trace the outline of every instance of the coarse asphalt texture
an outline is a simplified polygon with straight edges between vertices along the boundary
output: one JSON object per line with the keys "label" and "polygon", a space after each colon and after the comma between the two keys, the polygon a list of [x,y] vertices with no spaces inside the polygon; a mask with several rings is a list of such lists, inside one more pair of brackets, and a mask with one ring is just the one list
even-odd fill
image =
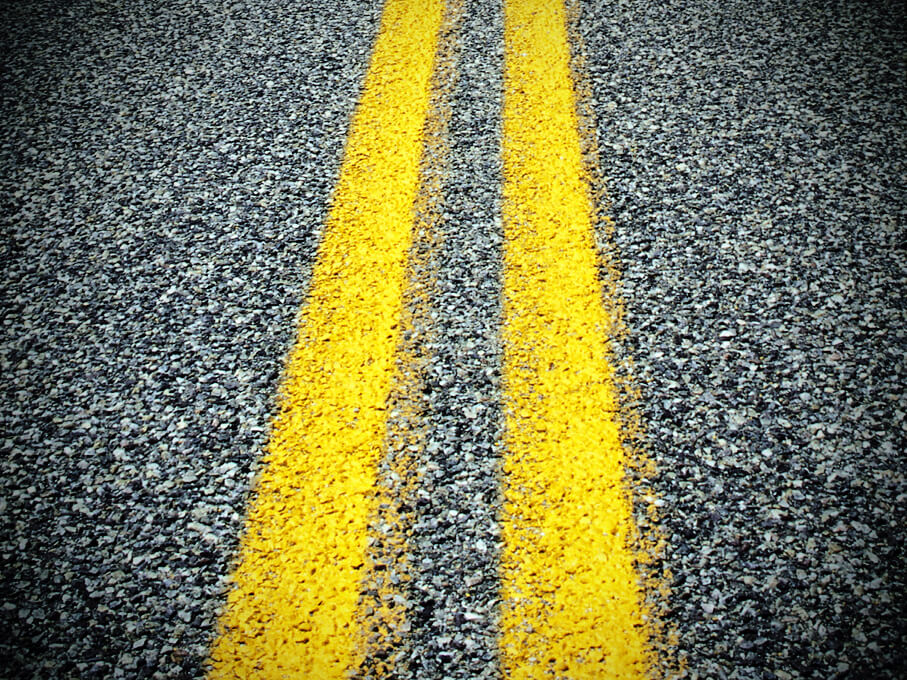
{"label": "coarse asphalt texture", "polygon": [[[381,3],[353,1],[27,2],[3,9],[0,83],[0,197],[2,280],[0,519],[0,676],[14,678],[201,678],[279,381],[381,12]],[[658,469],[638,485],[656,497],[657,519],[637,513],[642,528],[665,539],[651,574],[669,575],[667,599],[652,598],[672,634],[659,646],[689,678],[898,678],[907,676],[904,529],[907,434],[907,64],[904,8],[893,2],[576,1],[571,25],[592,111],[613,230],[605,234],[618,254],[626,333],[617,339],[642,427],[634,444]],[[500,4],[465,1],[455,36],[445,179],[436,209],[445,235],[432,255],[430,356],[426,358],[425,485],[412,507],[414,629],[402,678],[494,677],[495,462],[499,453],[499,165],[502,50]],[[456,599],[465,585],[478,593],[466,619]]]}

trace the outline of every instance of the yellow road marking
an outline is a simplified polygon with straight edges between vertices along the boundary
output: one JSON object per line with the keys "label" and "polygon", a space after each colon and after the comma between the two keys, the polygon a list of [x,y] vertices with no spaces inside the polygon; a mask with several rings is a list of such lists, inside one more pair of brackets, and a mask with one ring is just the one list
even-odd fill
{"label": "yellow road marking", "polygon": [[411,234],[431,76],[444,0],[387,0],[360,103],[351,125],[344,161],[312,276],[311,289],[301,315],[297,341],[288,359],[279,413],[274,423],[254,501],[250,508],[231,591],[211,655],[211,678],[339,678],[361,662],[361,637],[356,624],[356,612],[366,556],[367,524],[374,507],[376,469],[385,435],[385,409],[393,374]]}
{"label": "yellow road marking", "polygon": [[428,432],[424,416],[430,410],[430,400],[425,388],[431,345],[437,340],[432,321],[432,300],[437,294],[438,251],[442,242],[443,180],[448,168],[450,153],[449,144],[450,100],[456,82],[455,45],[462,14],[462,0],[447,0],[436,52],[420,171],[420,185],[414,204],[414,234],[408,261],[408,278],[400,324],[401,336],[395,359],[396,368],[389,395],[385,455],[379,466],[376,480],[377,510],[370,522],[367,572],[357,620],[365,640],[365,657],[356,677],[372,678],[395,677],[407,674],[414,659],[408,633],[412,630],[412,610],[410,606],[410,581],[416,567],[412,564],[408,539],[412,532],[417,494],[422,478],[420,466]]}
{"label": "yellow road marking", "polygon": [[506,72],[503,128],[505,252],[504,295],[504,372],[507,452],[503,467],[505,480],[501,562],[502,594],[500,657],[506,678],[644,678],[652,661],[632,546],[636,536],[630,499],[624,483],[623,457],[606,333],[611,321],[604,307],[593,230],[590,188],[583,166],[570,67],[564,8],[560,0],[507,0],[505,12]]}

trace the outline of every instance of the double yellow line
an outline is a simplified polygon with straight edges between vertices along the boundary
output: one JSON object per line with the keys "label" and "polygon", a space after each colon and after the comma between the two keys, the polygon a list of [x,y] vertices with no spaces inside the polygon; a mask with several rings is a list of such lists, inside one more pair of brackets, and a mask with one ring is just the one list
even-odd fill
{"label": "double yellow line", "polygon": [[[607,357],[609,319],[602,303],[592,219],[594,208],[581,154],[562,0],[507,0],[505,18],[506,64],[503,129],[505,257],[503,345],[507,452],[503,464],[500,666],[506,678],[580,678],[643,677],[652,662],[631,545],[634,534],[630,502],[623,480],[622,450],[615,412],[618,407]],[[386,438],[388,404],[408,282],[407,259],[413,239],[414,212],[434,64],[445,9],[443,0],[387,0],[361,99],[352,123],[343,163],[280,396],[280,404],[249,513],[231,589],[211,655],[210,678],[344,678],[361,667],[366,651],[358,607],[368,559],[368,526],[377,502],[376,477]]]}

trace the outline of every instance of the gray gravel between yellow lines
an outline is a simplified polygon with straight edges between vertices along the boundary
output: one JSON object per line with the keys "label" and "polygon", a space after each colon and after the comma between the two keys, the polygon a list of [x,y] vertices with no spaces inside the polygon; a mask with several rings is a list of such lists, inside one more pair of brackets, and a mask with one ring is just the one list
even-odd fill
{"label": "gray gravel between yellow lines", "polygon": [[499,137],[503,66],[503,18],[500,4],[464,0],[455,59],[456,81],[450,103],[448,174],[442,185],[434,293],[428,316],[432,319],[434,336],[427,348],[425,387],[427,401],[425,450],[422,455],[425,473],[414,511],[413,534],[413,624],[410,678],[488,678],[497,676],[496,657],[498,514],[499,503],[498,460],[500,453],[500,285],[502,231],[499,215],[501,170]]}

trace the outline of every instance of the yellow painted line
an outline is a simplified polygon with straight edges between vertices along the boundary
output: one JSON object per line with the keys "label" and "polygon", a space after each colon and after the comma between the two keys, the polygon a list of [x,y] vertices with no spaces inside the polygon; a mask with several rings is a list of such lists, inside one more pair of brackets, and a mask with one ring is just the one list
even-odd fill
{"label": "yellow painted line", "polygon": [[367,523],[374,510],[376,470],[385,436],[386,406],[393,375],[409,249],[432,70],[444,0],[387,0],[359,106],[351,124],[344,160],[312,276],[311,287],[301,315],[297,341],[288,358],[279,414],[275,419],[254,501],[251,505],[230,592],[211,655],[210,678],[341,678],[361,664],[362,638],[356,619],[367,548]]}
{"label": "yellow painted line", "polygon": [[608,356],[607,330],[613,326],[603,301],[594,236],[591,192],[582,157],[562,0],[507,0],[505,11],[506,66],[503,129],[505,254],[504,293],[504,373],[507,453],[503,464],[504,488],[500,659],[505,678],[645,678],[653,662],[633,546],[636,537],[631,500],[625,484],[623,452],[616,412],[618,403]]}
{"label": "yellow painted line", "polygon": [[425,384],[431,357],[429,347],[437,340],[431,318],[433,297],[437,295],[438,251],[442,242],[443,181],[450,158],[449,140],[450,100],[456,81],[454,50],[463,9],[461,0],[447,0],[436,52],[420,171],[420,185],[414,203],[414,234],[408,261],[408,280],[400,322],[401,338],[396,350],[395,371],[388,400],[385,455],[379,466],[376,481],[377,509],[369,524],[367,572],[357,620],[365,638],[364,657],[356,677],[371,678],[399,677],[408,673],[414,658],[410,635],[413,625],[410,583],[417,566],[412,563],[408,538],[412,534],[418,490],[422,481],[419,452],[424,450],[428,431],[425,415],[431,407]]}

